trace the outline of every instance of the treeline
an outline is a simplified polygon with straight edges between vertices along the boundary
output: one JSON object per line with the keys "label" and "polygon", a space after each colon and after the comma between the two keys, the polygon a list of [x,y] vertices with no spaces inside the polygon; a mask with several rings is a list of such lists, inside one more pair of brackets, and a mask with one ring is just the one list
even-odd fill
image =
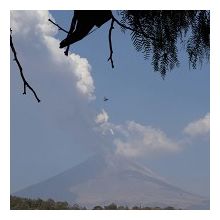
{"label": "treeline", "polygon": [[10,209],[13,210],[66,210],[70,209],[69,204],[66,202],[55,202],[55,201],[51,199],[45,200],[47,201],[40,199],[35,199],[23,198],[14,196],[10,196]]}
{"label": "treeline", "polygon": [[[52,199],[45,200],[39,199],[35,199],[23,198],[14,196],[10,196],[10,209],[13,210],[86,210],[87,208],[83,206],[81,206],[77,204],[71,205],[66,202],[59,202],[61,201],[56,202]],[[117,206],[116,204],[112,203],[106,206],[96,206],[91,210],[174,210],[174,207],[169,206],[165,208],[155,207],[147,207],[135,206],[131,208],[127,206]]]}

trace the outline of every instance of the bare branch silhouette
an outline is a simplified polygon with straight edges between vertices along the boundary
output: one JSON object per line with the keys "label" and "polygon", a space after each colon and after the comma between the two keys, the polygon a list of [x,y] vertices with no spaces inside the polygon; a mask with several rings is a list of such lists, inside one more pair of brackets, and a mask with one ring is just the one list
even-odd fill
{"label": "bare branch silhouette", "polygon": [[[58,27],[58,30],[61,30],[69,35],[70,32],[71,31],[72,23],[71,24],[70,30],[69,32],[64,29],[56,23],[50,19],[47,20],[53,24]],[[66,50],[64,52],[65,55],[68,56],[69,47],[71,46],[67,46]]]}
{"label": "bare branch silhouette", "polygon": [[[26,80],[24,76],[22,67],[17,57],[17,54],[13,44],[12,37],[11,33],[10,35],[10,46],[12,51],[14,55],[14,60],[17,64],[18,67],[20,71],[20,75],[23,81],[24,85],[24,89],[23,94],[27,95],[26,94],[26,87],[28,87],[33,93],[38,102],[40,102],[40,100],[37,95],[33,88],[32,88]],[[9,31],[12,33],[12,30]]]}
{"label": "bare branch silhouette", "polygon": [[[59,30],[61,30],[66,33],[70,33],[64,29],[59,25],[50,19],[47,20],[49,21],[53,24],[58,27]],[[94,29],[87,34],[87,37],[89,35],[98,29],[98,27]]]}
{"label": "bare branch silhouette", "polygon": [[[75,27],[76,23],[75,13],[74,15],[73,13],[73,15],[70,27],[69,32],[67,32],[68,36],[67,34],[68,37],[73,31]],[[68,56],[68,52],[69,52],[70,45],[69,44],[64,52],[65,55]]]}
{"label": "bare branch silhouette", "polygon": [[47,20],[53,24],[59,28],[57,29],[64,31],[62,32],[68,33],[68,31],[67,31],[61,27],[56,23],[50,19]]}
{"label": "bare branch silhouette", "polygon": [[112,67],[113,69],[114,67],[114,65],[112,57],[113,53],[112,44],[111,38],[112,30],[114,29],[114,25],[113,27],[115,19],[112,18],[111,25],[109,31],[109,37],[108,35],[109,39],[109,43],[110,51],[110,57],[109,55],[108,62],[110,59]]}

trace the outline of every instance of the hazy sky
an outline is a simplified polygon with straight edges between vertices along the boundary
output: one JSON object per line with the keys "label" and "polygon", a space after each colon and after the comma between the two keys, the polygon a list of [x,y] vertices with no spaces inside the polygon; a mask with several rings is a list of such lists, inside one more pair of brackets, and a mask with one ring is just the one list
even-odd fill
{"label": "hazy sky", "polygon": [[[72,12],[62,11],[39,12],[35,11],[12,11],[11,16],[11,25],[13,32],[14,43],[26,77],[35,90],[42,101],[38,104],[29,89],[26,96],[22,95],[23,84],[20,78],[16,64],[11,60],[11,192],[15,191],[37,182],[41,181],[81,162],[94,153],[113,153],[128,157],[150,168],[174,184],[186,190],[202,195],[209,196],[209,164],[210,160],[209,129],[209,81],[209,63],[205,63],[196,70],[189,69],[188,60],[183,48],[179,48],[181,65],[168,74],[164,81],[153,69],[149,61],[144,60],[143,55],[135,50],[131,42],[129,31],[124,35],[116,25],[112,33],[114,70],[107,60],[109,56],[108,31],[110,24],[108,23],[71,47],[71,54],[67,58],[59,48],[59,43],[66,35],[57,30],[57,28],[47,21],[49,16],[67,30],[72,16]],[[103,96],[109,97],[109,102],[103,102]]]}

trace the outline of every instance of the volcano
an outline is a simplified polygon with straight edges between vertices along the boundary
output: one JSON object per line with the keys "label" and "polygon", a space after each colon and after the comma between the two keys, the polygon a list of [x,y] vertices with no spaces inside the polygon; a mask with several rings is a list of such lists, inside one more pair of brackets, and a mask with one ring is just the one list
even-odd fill
{"label": "volcano", "polygon": [[72,204],[77,204],[91,208],[98,205],[104,206],[113,203],[120,205],[131,207],[132,206],[144,206],[153,207],[158,206],[162,208],[169,206],[171,206],[177,209],[209,209],[209,200],[205,198],[185,191],[169,183],[163,178],[153,172],[149,169],[133,162],[128,159],[121,156],[113,155],[96,155],[91,157],[84,162],[64,172],[39,183],[30,186],[12,195],[30,198],[53,199],[56,201],[66,201]]}

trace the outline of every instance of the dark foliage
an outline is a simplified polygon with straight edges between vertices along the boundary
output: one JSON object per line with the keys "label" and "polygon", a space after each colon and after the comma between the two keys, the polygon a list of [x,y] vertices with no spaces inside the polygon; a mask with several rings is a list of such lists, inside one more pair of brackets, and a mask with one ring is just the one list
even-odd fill
{"label": "dark foliage", "polygon": [[[199,60],[201,64],[204,58],[209,58],[210,48],[210,11],[198,11],[194,10],[188,11],[177,11],[179,10],[171,11],[162,10],[160,11],[127,11],[121,11],[120,13],[122,17],[121,22],[124,25],[128,26],[134,30],[131,33],[131,38],[137,51],[141,51],[144,55],[144,59],[148,59],[151,55],[152,59],[151,62],[155,71],[159,71],[164,78],[166,72],[172,70],[174,67],[179,65],[178,52],[178,39],[183,43],[183,39],[187,36],[189,40],[186,40],[186,48],[189,58],[190,65],[195,69]],[[122,27],[124,32],[127,29]]]}
{"label": "dark foliage", "polygon": [[107,210],[117,210],[117,205],[113,203],[109,204],[111,205],[105,206],[104,205],[104,209]]}
{"label": "dark foliage", "polygon": [[[88,209],[77,204],[72,205],[72,206],[66,202],[59,202],[61,201],[55,202],[54,200],[50,199],[46,200],[38,199],[20,198],[22,197],[11,196],[10,199],[10,209],[13,210],[84,210]],[[170,210],[174,210],[174,207],[169,206],[165,208],[155,207],[147,207],[135,206],[130,208],[127,206],[118,206],[114,203],[112,203],[108,205],[103,207],[98,205],[93,208],[93,210]]]}
{"label": "dark foliage", "polygon": [[101,206],[96,206],[92,209],[95,210],[103,210],[103,207]]}
{"label": "dark foliage", "polygon": [[36,199],[22,198],[14,196],[11,196],[10,199],[10,209],[13,210],[65,210],[70,209],[69,204],[66,202],[55,202],[54,200],[50,199],[49,199],[46,201],[45,201],[41,199]]}

